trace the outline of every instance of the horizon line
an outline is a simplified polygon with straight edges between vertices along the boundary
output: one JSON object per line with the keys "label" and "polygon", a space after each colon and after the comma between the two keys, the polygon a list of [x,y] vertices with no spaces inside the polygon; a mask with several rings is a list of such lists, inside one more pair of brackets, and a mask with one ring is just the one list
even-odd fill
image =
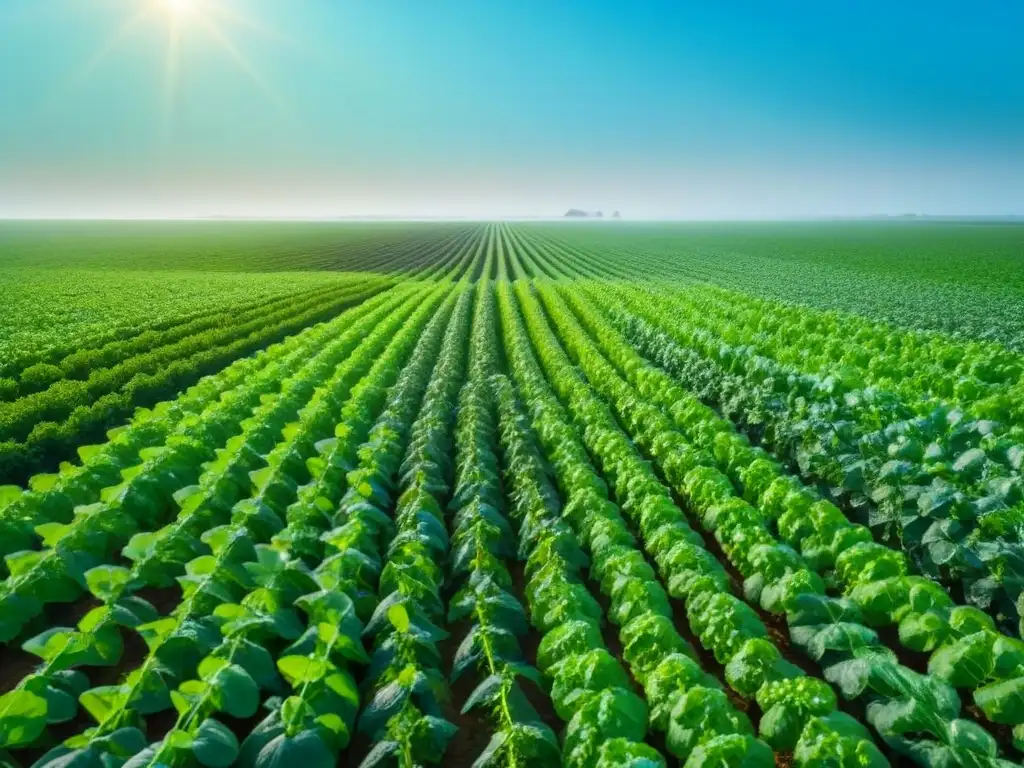
{"label": "horizon line", "polygon": [[722,217],[685,217],[641,216],[637,217],[542,215],[499,215],[493,216],[455,215],[413,215],[379,214],[325,216],[246,215],[96,216],[54,215],[29,216],[0,214],[0,221],[9,222],[266,222],[321,222],[364,221],[463,221],[468,222],[543,221],[627,223],[636,222],[661,223],[704,223],[870,221],[961,220],[977,220],[994,222],[1024,220],[1024,213],[994,214],[975,214],[880,213],[876,214],[841,214],[758,217],[754,216]]}

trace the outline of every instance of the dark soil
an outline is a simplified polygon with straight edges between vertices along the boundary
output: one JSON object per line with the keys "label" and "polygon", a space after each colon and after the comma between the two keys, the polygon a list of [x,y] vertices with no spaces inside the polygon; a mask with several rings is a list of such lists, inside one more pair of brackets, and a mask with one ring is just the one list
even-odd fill
{"label": "dark soil", "polygon": [[[454,766],[471,765],[487,746],[495,730],[495,724],[486,706],[478,707],[463,715],[461,710],[467,699],[484,677],[478,670],[468,669],[451,686],[451,698],[446,707],[445,717],[459,729],[450,741],[442,764]],[[472,622],[465,620],[449,627],[450,636],[439,644],[443,662],[443,670],[450,680],[453,659],[457,649],[472,627]]]}
{"label": "dark soil", "polygon": [[0,647],[0,694],[8,692],[18,686],[20,682],[38,666],[42,663],[41,659],[26,652],[16,645]]}
{"label": "dark soil", "polygon": [[[81,671],[87,674],[91,687],[117,685],[127,674],[141,665],[148,655],[148,648],[139,634],[126,628],[120,628],[124,650],[118,663],[112,666],[83,668]],[[49,726],[43,739],[38,747],[18,751],[18,757],[26,764],[30,764],[41,757],[52,747],[94,725],[94,720],[80,707],[77,715],[70,721]],[[39,659],[14,646],[0,648],[0,691],[10,690],[29,672],[41,663]],[[101,604],[88,593],[72,603],[49,605],[44,618],[46,626],[74,626],[89,611]],[[163,617],[180,602],[180,591],[176,588],[160,589],[150,588],[139,591],[138,595],[152,603]],[[159,740],[172,728],[177,718],[173,709],[146,717],[146,733],[151,741]]]}
{"label": "dark soil", "polygon": [[[459,728],[449,744],[441,765],[454,767],[471,765],[487,747],[496,729],[496,723],[487,707],[479,707],[465,714],[460,711],[473,691],[483,679],[481,671],[467,670],[451,686],[451,699],[446,712],[446,717]],[[528,680],[521,678],[520,683],[525,695],[538,714],[541,720],[556,733],[560,732],[564,725],[555,712],[547,693]],[[451,636],[439,644],[445,672],[450,676],[453,661],[456,651],[473,626],[471,621],[465,620],[448,627]],[[541,638],[533,629],[520,639],[520,645],[526,662],[535,666],[537,649]],[[513,580],[513,594],[521,601],[525,582],[522,563],[517,561],[509,564]]]}
{"label": "dark soil", "polygon": [[54,627],[66,627],[73,628],[82,617],[100,603],[89,594],[84,594],[73,602],[48,604],[43,614],[28,624],[18,639],[0,647],[0,693],[5,693],[15,688],[25,676],[29,674],[42,663],[39,658],[22,650],[21,643],[47,629]]}
{"label": "dark soil", "polygon": [[[535,686],[529,684],[524,686],[524,691],[528,699],[540,716],[541,720],[553,730],[556,734],[560,734],[564,724],[555,711],[549,695]],[[536,667],[536,657],[541,638],[541,634],[531,627],[530,631],[524,636],[520,638],[520,646],[526,662],[532,666]],[[525,607],[526,603],[524,596],[526,580],[523,563],[517,560],[509,564],[509,568],[513,581],[513,594]]]}

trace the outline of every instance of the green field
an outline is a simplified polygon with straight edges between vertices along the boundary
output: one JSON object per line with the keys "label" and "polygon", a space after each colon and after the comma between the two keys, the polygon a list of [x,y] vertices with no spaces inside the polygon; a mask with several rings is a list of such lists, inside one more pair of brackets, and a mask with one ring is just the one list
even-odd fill
{"label": "green field", "polygon": [[1010,768],[1024,758],[1024,225],[893,221],[889,222],[717,224],[562,223],[3,223],[0,230],[0,706],[0,765],[93,768],[381,765],[798,768]]}

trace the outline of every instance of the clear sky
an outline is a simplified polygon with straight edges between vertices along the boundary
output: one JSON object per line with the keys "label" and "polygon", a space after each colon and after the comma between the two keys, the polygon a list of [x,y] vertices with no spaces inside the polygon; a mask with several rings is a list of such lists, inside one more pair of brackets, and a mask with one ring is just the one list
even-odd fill
{"label": "clear sky", "polygon": [[1024,2],[911,2],[864,0],[742,2],[513,0],[0,0],[0,216],[101,216],[560,215],[567,207],[621,209],[627,217],[757,218],[911,213],[1024,214]]}

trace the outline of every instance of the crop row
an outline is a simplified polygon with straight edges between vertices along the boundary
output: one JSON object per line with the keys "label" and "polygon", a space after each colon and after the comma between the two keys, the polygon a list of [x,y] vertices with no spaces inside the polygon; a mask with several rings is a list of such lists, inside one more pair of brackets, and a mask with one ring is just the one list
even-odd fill
{"label": "crop row", "polygon": [[850,513],[873,528],[879,538],[903,549],[916,570],[962,588],[967,600],[1013,620],[1024,585],[1024,553],[1020,536],[1024,494],[1021,466],[1024,448],[1010,433],[999,434],[990,420],[968,419],[962,412],[938,406],[925,415],[914,414],[877,390],[840,388],[833,379],[799,374],[744,347],[724,345],[703,327],[688,322],[663,297],[617,292],[619,307],[607,310],[637,347],[668,367],[674,375],[736,421],[754,430],[777,454],[792,462],[809,482],[821,483]]}
{"label": "crop row", "polygon": [[[276,308],[289,306],[296,300],[296,296],[284,296],[258,301],[246,306],[219,307],[199,313],[197,317],[186,317],[174,322],[165,322],[143,330],[126,338],[118,338],[93,347],[80,347],[51,363],[37,363],[21,371],[17,381],[11,380],[9,388],[0,385],[6,400],[16,401],[20,397],[40,392],[63,379],[87,379],[93,371],[109,368],[138,354],[151,352],[212,328],[225,327],[253,318],[271,314]],[[349,291],[349,286],[328,285],[304,292],[306,298],[327,297]]]}
{"label": "crop row", "polygon": [[0,434],[6,439],[0,443],[0,478],[17,482],[42,468],[52,467],[74,455],[76,447],[101,438],[105,430],[118,424],[135,409],[172,397],[205,375],[216,372],[232,361],[282,339],[312,323],[331,318],[344,309],[379,292],[387,283],[374,279],[354,283],[333,296],[294,301],[268,314],[259,314],[236,325],[210,329],[151,352],[143,352],[109,367],[93,370],[85,380],[62,379],[45,390],[0,406]]}
{"label": "crop row", "polygon": [[958,224],[861,222],[844,225],[835,223],[685,224],[662,225],[632,223],[620,226],[525,226],[516,228],[530,239],[544,244],[552,262],[565,263],[573,256],[590,268],[576,273],[628,280],[668,279],[678,284],[713,284],[737,291],[748,297],[763,297],[841,313],[842,319],[865,318],[904,328],[929,329],[965,342],[975,340],[993,342],[1021,351],[1024,327],[1019,312],[1022,285],[1019,261],[1020,235],[1014,226],[964,227]]}
{"label": "crop row", "polygon": [[[391,315],[371,316],[337,341],[354,352],[339,366],[329,358],[342,350],[328,348],[327,357],[298,370],[279,396],[261,400],[240,437],[229,442],[205,468],[194,487],[177,488],[181,511],[168,527],[133,537],[124,553],[135,565],[129,573],[107,566],[86,573],[120,574],[109,598],[116,622],[118,602],[156,575],[160,586],[179,583],[183,598],[170,615],[138,623],[119,613],[146,641],[150,651],[144,662],[118,685],[81,692],[82,704],[99,724],[50,754],[55,760],[71,752],[124,755],[125,739],[140,744],[139,716],[150,716],[173,706],[179,713],[178,725],[151,752],[186,749],[202,754],[209,740],[224,742],[224,728],[207,724],[213,711],[255,713],[253,682],[281,689],[279,676],[260,645],[277,634],[292,641],[298,617],[291,605],[318,584],[301,558],[307,551],[309,525],[329,526],[323,508],[334,508],[339,497],[338,472],[345,470],[370,425],[365,411],[381,401],[441,295],[434,289],[429,297],[417,292],[399,298],[400,304],[380,307]],[[322,601],[314,595],[303,605],[313,620],[334,626],[346,637],[356,617],[340,595],[327,595]],[[286,680],[312,675],[294,658],[277,669]],[[328,641],[329,649],[362,657],[341,635]],[[164,477],[166,490],[173,490],[181,479]],[[335,428],[339,408],[349,421]],[[78,633],[89,634],[95,627],[87,623]]]}
{"label": "crop row", "polygon": [[[605,401],[587,385],[565,355],[534,298],[522,288],[518,292],[529,337],[539,354],[543,368],[593,458],[600,464],[614,496],[631,521],[642,551],[619,561],[613,573],[634,572],[648,583],[661,578],[673,598],[683,600],[692,635],[725,671],[726,680],[735,693],[749,701],[743,707],[759,713],[758,728],[764,742],[753,740],[751,721],[734,710],[730,699],[682,670],[677,686],[658,677],[659,685],[686,692],[686,704],[675,703],[668,721],[670,749],[675,742],[673,724],[685,732],[683,755],[701,744],[710,755],[746,755],[754,766],[773,763],[765,742],[781,753],[793,751],[801,764],[812,764],[819,738],[842,744],[841,751],[877,762],[880,758],[863,727],[837,711],[836,696],[823,680],[811,677],[789,660],[788,649],[772,641],[764,621],[742,598],[732,595],[730,574],[707,548],[701,535],[690,526],[671,495],[616,422]],[[674,458],[670,476],[684,478],[700,457],[669,430],[661,430],[659,445]],[[661,657],[675,650],[685,653],[686,646],[663,614],[660,631],[649,645],[653,663],[637,677],[643,683]],[[608,387],[617,383],[604,372]],[[737,551],[726,540],[727,553]]]}
{"label": "crop row", "polygon": [[110,343],[123,342],[145,332],[161,333],[173,327],[232,310],[240,310],[276,299],[283,299],[343,284],[351,276],[344,273],[325,275],[295,273],[272,275],[231,275],[204,273],[128,272],[112,270],[49,270],[37,268],[7,272],[0,279],[7,300],[5,316],[0,321],[0,384],[5,401],[17,393],[18,380],[26,369],[35,365],[59,365],[62,359],[79,351],[96,349]]}
{"label": "crop row", "polygon": [[[1024,741],[1024,644],[977,608],[957,604],[898,544],[851,520],[849,499],[822,496],[808,473],[794,472],[764,412],[771,398],[742,394],[748,368],[726,366],[707,334],[684,335],[692,314],[671,312],[676,293],[665,288],[563,280],[589,264],[503,224],[439,240],[443,262],[424,280],[403,282],[250,357],[242,357],[79,452],[82,462],[0,492],[0,540],[6,571],[0,584],[0,639],[5,663],[35,656],[40,665],[0,694],[0,748],[42,766],[274,766],[301,760],[325,768],[343,759],[366,767],[427,764],[618,766],[856,766],[876,768],[907,759],[924,767],[1004,768]],[[727,309],[707,304],[713,329]]]}
{"label": "crop row", "polygon": [[[838,632],[835,627],[798,628],[788,602],[804,594],[825,595],[825,582],[845,587],[845,598],[832,613],[841,614],[843,647],[862,656],[888,654],[876,633],[865,626],[884,627],[899,622],[901,643],[912,651],[934,651],[928,664],[929,677],[922,678],[903,666],[904,694],[922,698],[921,686],[948,685],[950,690],[934,689],[927,700],[941,701],[940,716],[926,729],[948,749],[957,747],[956,734],[967,726],[954,719],[961,708],[951,688],[972,689],[974,701],[991,721],[1012,726],[1019,723],[1018,693],[1023,682],[1020,664],[1024,643],[996,632],[991,618],[974,608],[956,607],[945,592],[926,579],[909,576],[900,554],[872,542],[867,529],[847,523],[840,511],[784,474],[779,466],[736,434],[731,425],[675,386],[667,375],[647,364],[574,295],[572,306],[614,360],[620,372],[636,384],[638,394],[661,406],[695,444],[705,443],[714,463],[684,479],[684,484],[711,496],[733,496],[730,480],[756,507],[738,500],[727,505],[732,526],[745,517],[755,540],[771,541],[765,535],[775,524],[787,547],[773,542],[774,554],[756,547],[745,557],[751,564],[735,563],[745,578],[744,592],[769,612],[785,609],[792,639],[819,661],[827,662]],[[995,741],[976,737],[988,757],[997,754]],[[905,751],[921,751],[927,748],[890,738],[891,743]],[[599,368],[602,383],[613,379],[614,371]],[[839,682],[838,670],[825,669],[826,678]],[[590,346],[591,366],[603,363]],[[879,727],[885,736],[903,738],[905,731],[887,733]],[[577,354],[587,354],[587,345],[578,341]],[[808,579],[805,570],[818,574],[822,580]],[[653,443],[644,449],[657,452]],[[734,543],[735,532],[726,532]],[[638,445],[646,440],[637,434]]]}

